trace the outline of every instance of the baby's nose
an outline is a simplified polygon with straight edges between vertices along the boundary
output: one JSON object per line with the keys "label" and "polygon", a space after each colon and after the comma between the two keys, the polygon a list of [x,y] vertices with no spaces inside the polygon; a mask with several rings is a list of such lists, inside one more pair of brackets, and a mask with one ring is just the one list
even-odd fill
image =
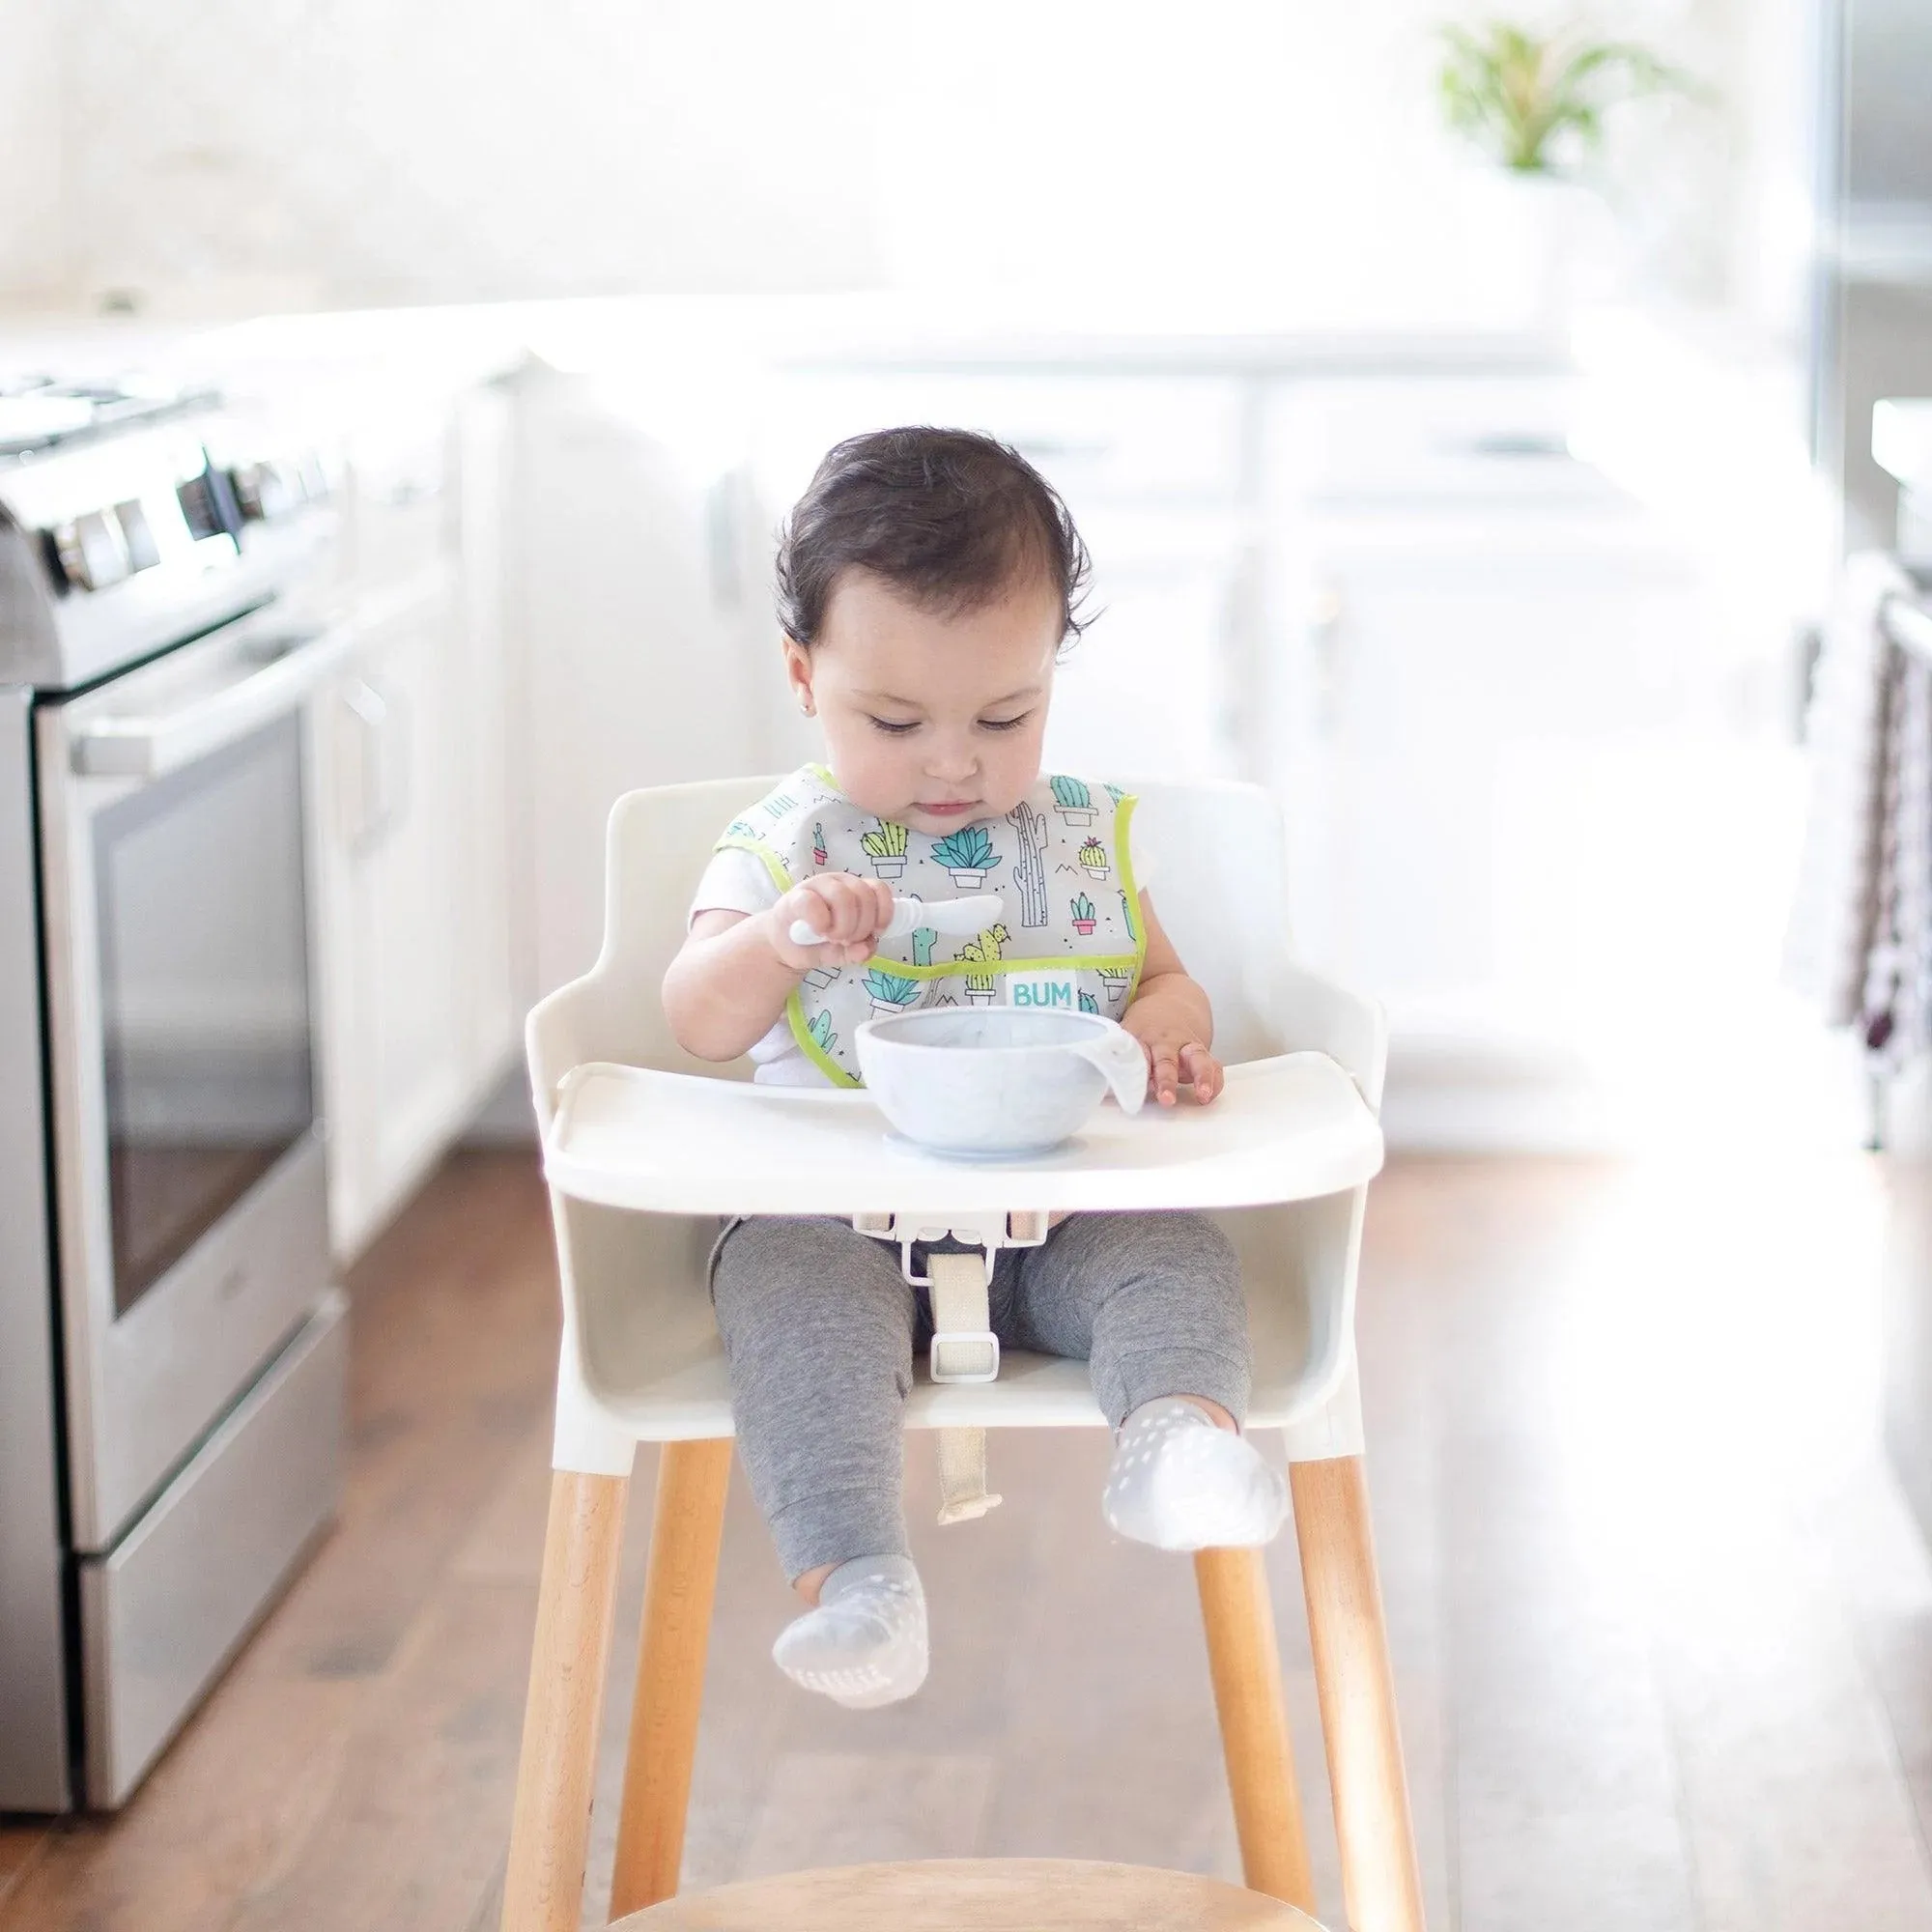
{"label": "baby's nose", "polygon": [[928,776],[949,781],[960,781],[971,778],[978,770],[978,754],[969,743],[936,744],[929,754],[926,767]]}

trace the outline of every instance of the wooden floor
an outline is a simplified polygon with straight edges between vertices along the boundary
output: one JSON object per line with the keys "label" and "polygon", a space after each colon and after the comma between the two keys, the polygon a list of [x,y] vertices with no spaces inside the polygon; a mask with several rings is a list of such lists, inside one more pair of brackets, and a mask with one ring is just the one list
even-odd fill
{"label": "wooden floor", "polygon": [[[1399,1162],[1373,1191],[1360,1326],[1373,1493],[1433,1927],[1480,1932],[1932,1932],[1932,1568],[1875,1453],[1877,1179],[1856,1158],[1720,1173],[1582,1162]],[[0,1827],[0,1932],[458,1932],[494,1927],[540,1548],[556,1314],[541,1198],[527,1161],[497,1153],[454,1160],[355,1275],[353,1466],[340,1525],[129,1807],[113,1822]],[[923,1440],[911,1458],[915,1541],[934,1610],[932,1680],[917,1701],[880,1714],[844,1714],[784,1686],[765,1655],[789,1601],[741,1484],[731,1499],[686,1872],[694,1884],[855,1859],[985,1852],[1124,1859],[1236,1875],[1189,1565],[1110,1539],[1095,1506],[1104,1439],[1083,1433],[995,1436],[995,1477],[1009,1503],[982,1523],[937,1531]],[[1342,1923],[1292,1536],[1271,1552],[1284,1656],[1325,1918]],[[650,1483],[636,1483],[603,1789],[610,1792],[628,1685]],[[601,1802],[589,1910],[601,1908],[611,1829]]]}

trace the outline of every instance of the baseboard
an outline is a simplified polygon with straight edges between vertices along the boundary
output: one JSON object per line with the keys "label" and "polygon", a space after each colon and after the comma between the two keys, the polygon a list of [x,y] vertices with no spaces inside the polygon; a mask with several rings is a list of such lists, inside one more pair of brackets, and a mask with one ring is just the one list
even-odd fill
{"label": "baseboard", "polygon": [[528,1078],[521,1059],[511,1065],[461,1135],[460,1144],[467,1147],[504,1148],[537,1145],[538,1135]]}

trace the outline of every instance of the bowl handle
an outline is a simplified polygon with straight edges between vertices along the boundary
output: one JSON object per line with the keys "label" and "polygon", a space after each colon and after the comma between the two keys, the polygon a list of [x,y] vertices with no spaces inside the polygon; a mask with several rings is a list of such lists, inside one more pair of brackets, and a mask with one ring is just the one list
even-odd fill
{"label": "bowl handle", "polygon": [[1116,1023],[1092,1039],[1074,1042],[1075,1049],[1102,1072],[1122,1111],[1130,1115],[1138,1112],[1145,1101],[1149,1073],[1145,1051],[1136,1037]]}

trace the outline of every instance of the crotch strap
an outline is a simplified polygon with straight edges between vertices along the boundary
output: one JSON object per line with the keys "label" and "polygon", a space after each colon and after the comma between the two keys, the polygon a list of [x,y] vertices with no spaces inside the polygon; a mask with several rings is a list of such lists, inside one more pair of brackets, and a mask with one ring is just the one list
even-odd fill
{"label": "crotch strap", "polygon": [[[929,1254],[927,1264],[934,1330],[928,1367],[934,1381],[992,1381],[998,1374],[999,1344],[990,1327],[987,1274],[990,1255],[971,1252]],[[999,1504],[1002,1498],[988,1492],[984,1428],[943,1428],[937,1432],[941,1496],[940,1524],[975,1520]]]}
{"label": "crotch strap", "polygon": [[[903,1274],[910,1284],[928,1288],[934,1327],[928,1370],[934,1383],[993,1381],[999,1373],[1000,1344],[990,1325],[989,1290],[998,1248],[1038,1246],[1047,1238],[1048,1217],[1042,1213],[996,1214],[935,1224],[920,1216],[863,1212],[852,1217],[857,1231],[899,1245]],[[942,1505],[938,1520],[944,1524],[979,1519],[1003,1499],[987,1491],[985,1431],[981,1428],[943,1428],[937,1431]],[[925,1276],[915,1272],[913,1246],[948,1237],[976,1244],[974,1252],[927,1252]]]}

